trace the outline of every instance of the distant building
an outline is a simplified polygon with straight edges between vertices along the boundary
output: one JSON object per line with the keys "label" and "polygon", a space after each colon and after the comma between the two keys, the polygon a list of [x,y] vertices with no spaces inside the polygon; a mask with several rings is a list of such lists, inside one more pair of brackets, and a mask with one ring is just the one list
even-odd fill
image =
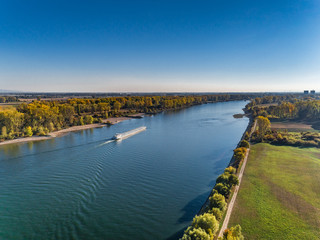
{"label": "distant building", "polygon": [[311,94],[315,94],[315,90],[311,90],[310,93]]}
{"label": "distant building", "polygon": [[304,94],[309,94],[309,90],[304,90]]}

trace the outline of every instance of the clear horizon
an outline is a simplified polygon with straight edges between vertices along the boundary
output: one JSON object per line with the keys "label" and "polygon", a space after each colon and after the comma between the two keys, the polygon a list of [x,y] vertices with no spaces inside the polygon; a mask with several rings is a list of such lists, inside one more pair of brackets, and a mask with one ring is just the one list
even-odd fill
{"label": "clear horizon", "polygon": [[161,3],[146,1],[71,1],[65,2],[60,0],[49,3],[37,0],[26,2],[14,0],[2,4],[0,11],[0,80],[1,88],[15,91],[52,92],[300,92],[306,89],[320,91],[320,48],[319,44],[320,40],[320,1],[300,1],[238,1],[161,1]]}

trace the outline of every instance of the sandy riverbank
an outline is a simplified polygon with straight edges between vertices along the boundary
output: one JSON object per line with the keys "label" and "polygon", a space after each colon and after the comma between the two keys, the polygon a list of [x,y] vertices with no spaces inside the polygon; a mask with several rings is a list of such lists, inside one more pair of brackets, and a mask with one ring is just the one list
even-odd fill
{"label": "sandy riverbank", "polygon": [[141,117],[145,114],[136,114],[129,117],[108,118],[108,119],[103,120],[103,123],[89,124],[88,125],[76,126],[71,127],[57,131],[55,131],[50,133],[46,136],[36,136],[21,138],[11,140],[7,140],[2,142],[0,142],[0,145],[5,145],[9,144],[22,143],[33,141],[39,141],[51,139],[56,137],[60,137],[65,135],[71,132],[89,129],[94,128],[102,127],[106,126],[107,121],[108,122],[113,125],[121,122],[127,120]]}

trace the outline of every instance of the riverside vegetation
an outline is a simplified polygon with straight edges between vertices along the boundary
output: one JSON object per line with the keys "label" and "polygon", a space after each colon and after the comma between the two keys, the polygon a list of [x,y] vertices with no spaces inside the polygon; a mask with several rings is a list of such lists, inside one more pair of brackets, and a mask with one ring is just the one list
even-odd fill
{"label": "riverside vegetation", "polygon": [[[239,184],[238,178],[236,174],[240,168],[243,160],[249,147],[248,141],[242,140],[239,145],[234,151],[232,164],[224,170],[224,173],[218,176],[216,180],[216,184],[213,189],[209,197],[209,203],[204,209],[200,215],[195,216],[193,220],[191,225],[185,230],[184,234],[180,240],[211,240],[215,238],[220,227],[220,223],[223,219],[223,217],[226,211],[227,205],[228,200],[230,200],[232,194],[232,190],[234,186]],[[240,240],[244,239],[242,234],[240,224],[235,226],[227,229],[223,232],[223,236],[218,239],[222,240]]]}
{"label": "riverside vegetation", "polygon": [[[245,110],[257,123],[257,127],[252,136],[249,135],[250,129],[244,134],[244,139],[234,151],[232,166],[228,167],[223,174],[218,177],[214,188],[209,199],[209,204],[203,213],[193,219],[191,226],[186,229],[184,234],[182,240],[214,239],[219,229],[219,223],[222,219],[231,193],[232,187],[238,184],[235,173],[241,168],[242,161],[246,154],[249,144],[247,140],[251,137],[251,141],[256,143],[263,142],[267,142],[279,145],[286,145],[310,147],[319,147],[320,138],[320,134],[316,132],[302,132],[298,133],[285,131],[281,133],[275,130],[271,130],[271,123],[269,119],[286,120],[297,120],[311,122],[317,127],[320,119],[320,101],[314,97],[298,97],[294,95],[286,96],[268,96],[260,98],[256,98],[247,105]],[[294,231],[287,233],[284,228],[287,220],[292,223],[293,219],[285,218],[289,216],[279,209],[279,213],[282,213],[283,224],[278,223],[279,229],[267,229],[277,234],[270,234],[263,231],[266,227],[267,221],[261,224],[259,229],[253,230],[257,228],[255,222],[257,219],[251,216],[252,212],[250,209],[255,203],[255,199],[261,199],[261,202],[270,203],[270,199],[264,199],[270,197],[268,193],[262,194],[252,189],[253,185],[250,189],[240,190],[245,191],[237,202],[236,209],[232,216],[231,225],[237,225],[226,230],[221,239],[243,239],[242,230],[239,223],[244,226],[246,238],[253,239],[269,238],[276,239],[292,239],[293,234],[299,235],[301,239],[317,239],[318,233],[304,223],[295,218],[297,224],[300,222],[307,232],[304,234],[299,234]],[[319,216],[313,212],[306,210],[308,221],[314,225],[318,223]],[[271,162],[264,156],[258,155],[260,148],[255,147],[249,161],[256,161],[255,158],[260,158],[269,163]],[[273,221],[273,216],[266,213],[263,217],[257,212],[253,214],[258,215],[264,219]],[[309,205],[303,201],[303,205],[308,209],[315,209],[317,204]],[[282,159],[287,160],[287,151],[284,150]],[[258,174],[261,169],[249,168]],[[307,194],[309,199],[312,194],[310,190]],[[279,155],[275,154],[273,160],[275,161]],[[262,170],[274,169],[270,166]],[[259,175],[255,175],[256,177],[251,184],[255,182]],[[273,173],[272,178],[277,179],[276,175]],[[291,153],[289,157],[296,157],[295,155]],[[252,177],[251,174],[249,177],[245,175],[245,179]],[[269,182],[274,181],[269,176]],[[298,196],[287,193],[292,197]],[[257,183],[264,183],[263,179]],[[314,184],[307,181],[310,184],[308,188]],[[300,161],[296,158],[295,163]],[[276,150],[272,150],[271,155]],[[300,152],[298,156],[302,157]],[[258,211],[259,208],[253,208]],[[255,235],[256,231],[260,233]],[[304,152],[308,156],[307,151]],[[313,154],[310,158],[314,158]],[[267,208],[271,206],[263,206]],[[255,194],[260,194],[259,197]],[[260,189],[258,186],[256,190]]]}
{"label": "riverside vegetation", "polygon": [[270,129],[271,123],[273,121],[288,121],[292,122],[296,121],[300,122],[309,123],[316,129],[320,127],[320,100],[316,100],[311,98],[312,99],[304,99],[300,100],[294,99],[290,101],[279,102],[279,104],[265,107],[257,104],[257,101],[253,101],[247,105],[247,111],[252,112],[253,116],[257,117],[259,123],[258,130],[253,135],[252,140],[255,142],[267,142],[276,145],[281,145],[305,147],[320,147],[320,133],[317,131],[299,131],[299,129],[290,132],[286,129],[282,131],[275,129]]}
{"label": "riverside vegetation", "polygon": [[[237,100],[246,100],[253,96],[251,95],[232,94],[234,95],[219,94],[221,95],[171,96],[146,96],[124,97],[113,97],[86,99],[82,98],[73,98],[64,100],[48,101],[41,101],[35,100],[30,103],[22,103],[15,107],[8,109],[0,109],[0,141],[22,137],[29,137],[35,135],[46,135],[50,132],[73,126],[106,122],[109,117],[119,117],[137,113],[156,113],[166,110],[177,109],[205,103],[212,102],[230,101]],[[16,97],[1,97],[0,101],[5,102],[17,101]]]}

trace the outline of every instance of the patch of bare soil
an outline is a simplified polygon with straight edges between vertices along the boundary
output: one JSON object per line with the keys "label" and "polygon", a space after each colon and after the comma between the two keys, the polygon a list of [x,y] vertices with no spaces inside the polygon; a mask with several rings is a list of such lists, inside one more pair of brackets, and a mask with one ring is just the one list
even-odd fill
{"label": "patch of bare soil", "polygon": [[273,123],[271,124],[271,128],[280,129],[313,129],[311,124],[300,123],[290,122],[286,122],[280,123],[280,122],[278,123]]}

